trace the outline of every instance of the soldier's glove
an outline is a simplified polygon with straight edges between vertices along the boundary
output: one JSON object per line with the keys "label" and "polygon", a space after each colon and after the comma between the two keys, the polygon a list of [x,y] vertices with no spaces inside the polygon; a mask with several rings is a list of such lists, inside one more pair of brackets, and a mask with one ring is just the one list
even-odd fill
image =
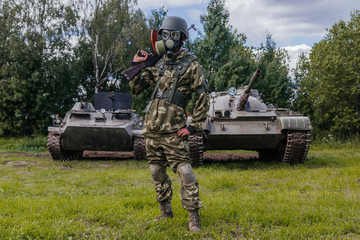
{"label": "soldier's glove", "polygon": [[187,125],[187,130],[188,130],[190,135],[197,133],[196,132],[196,131],[195,127],[194,127],[190,125],[188,127]]}

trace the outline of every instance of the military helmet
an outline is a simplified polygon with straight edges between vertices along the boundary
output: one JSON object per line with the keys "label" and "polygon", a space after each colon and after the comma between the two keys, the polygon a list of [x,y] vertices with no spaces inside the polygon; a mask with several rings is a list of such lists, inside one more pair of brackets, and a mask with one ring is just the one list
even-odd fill
{"label": "military helmet", "polygon": [[159,30],[159,34],[161,34],[162,30],[166,30],[179,31],[183,33],[186,37],[188,40],[189,36],[188,27],[186,22],[183,18],[175,16],[168,16],[163,22]]}

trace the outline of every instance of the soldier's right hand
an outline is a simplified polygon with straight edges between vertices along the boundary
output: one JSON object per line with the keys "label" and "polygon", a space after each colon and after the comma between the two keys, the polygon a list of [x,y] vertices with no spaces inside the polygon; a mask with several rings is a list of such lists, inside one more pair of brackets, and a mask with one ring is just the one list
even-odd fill
{"label": "soldier's right hand", "polygon": [[149,55],[146,51],[141,50],[137,52],[137,55],[136,53],[133,59],[133,62],[142,62],[147,60]]}

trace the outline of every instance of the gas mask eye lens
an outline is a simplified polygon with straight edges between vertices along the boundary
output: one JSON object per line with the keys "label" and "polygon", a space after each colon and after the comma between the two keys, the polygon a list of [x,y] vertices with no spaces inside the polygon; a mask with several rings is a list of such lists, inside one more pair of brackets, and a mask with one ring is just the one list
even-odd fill
{"label": "gas mask eye lens", "polygon": [[178,41],[180,39],[180,35],[181,35],[179,31],[173,31],[172,33],[171,31],[171,36],[174,41]]}
{"label": "gas mask eye lens", "polygon": [[167,40],[170,36],[170,32],[169,32],[165,30],[163,30],[161,34],[162,38],[165,40]]}
{"label": "gas mask eye lens", "polygon": [[161,34],[161,35],[163,39],[164,40],[165,40],[169,39],[170,35],[171,37],[174,41],[178,41],[179,40],[181,35],[180,31],[170,31],[172,32],[165,30],[163,30]]}

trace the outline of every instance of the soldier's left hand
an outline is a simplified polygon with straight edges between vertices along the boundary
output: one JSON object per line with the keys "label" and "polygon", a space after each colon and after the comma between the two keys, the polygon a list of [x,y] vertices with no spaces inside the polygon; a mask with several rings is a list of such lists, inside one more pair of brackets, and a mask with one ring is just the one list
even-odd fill
{"label": "soldier's left hand", "polygon": [[186,137],[184,136],[190,135],[190,132],[189,131],[186,127],[181,129],[177,132],[177,135],[180,137]]}

